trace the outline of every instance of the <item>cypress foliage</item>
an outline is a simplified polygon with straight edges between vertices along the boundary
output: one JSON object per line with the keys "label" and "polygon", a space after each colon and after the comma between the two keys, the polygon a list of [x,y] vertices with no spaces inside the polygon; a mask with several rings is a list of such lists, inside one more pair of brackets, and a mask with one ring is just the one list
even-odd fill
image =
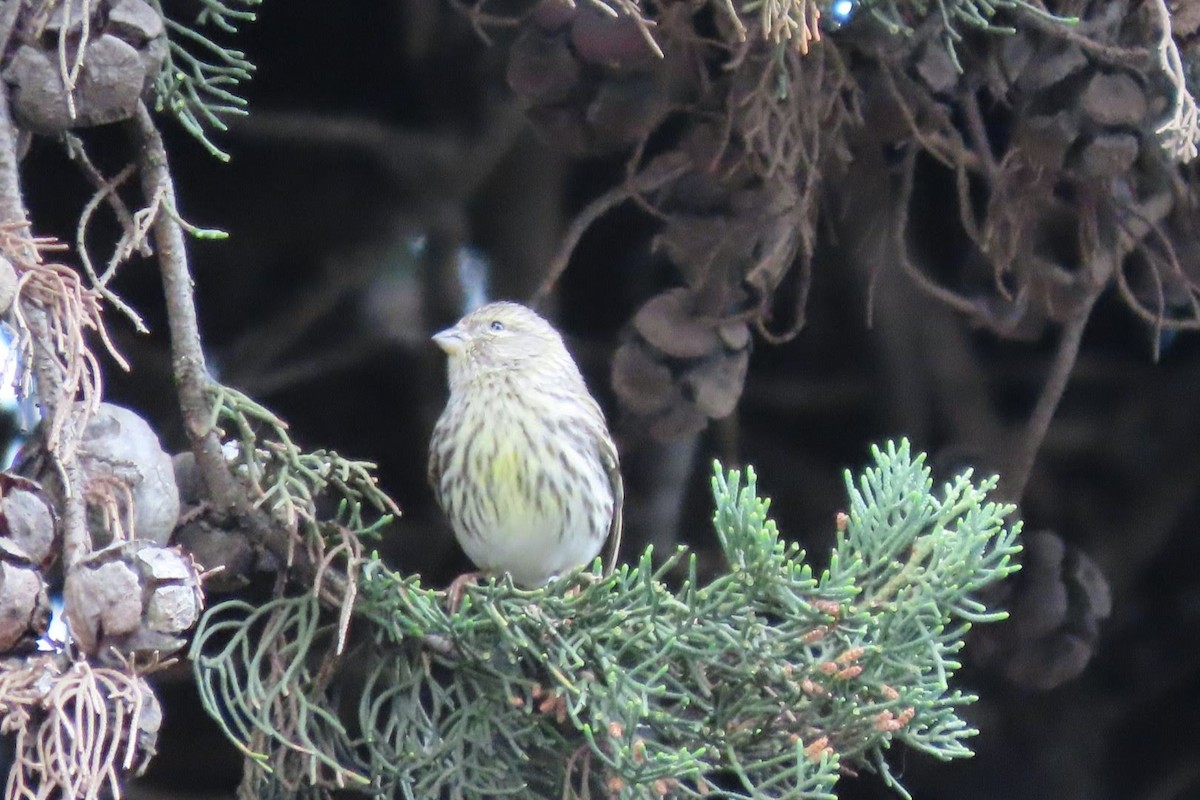
{"label": "cypress foliage", "polygon": [[[355,629],[361,635],[348,656],[335,654],[336,620],[324,618],[314,595],[286,598],[256,608],[237,601],[212,608],[195,639],[193,658],[205,705],[254,762],[247,785],[259,796],[354,786],[396,797],[648,797],[828,798],[845,768],[874,770],[904,795],[884,755],[896,741],[943,759],[969,756],[965,740],[975,733],[958,713],[973,697],[950,684],[969,625],[1003,618],[978,602],[977,591],[1015,571],[1017,525],[1005,525],[1012,508],[986,499],[996,479],[973,483],[969,472],[935,491],[929,470],[904,442],[873,451],[874,465],[846,483],[850,499],[827,568],[817,573],[797,545],[784,542],[768,514],[769,501],[757,495],[754,471],[714,471],[715,528],[729,563],[729,572],[702,584],[692,559],[681,551],[656,568],[651,553],[605,577],[598,565],[535,590],[519,589],[505,578],[471,587],[457,611],[446,610],[443,594],[369,559],[359,573]],[[673,588],[663,578],[682,561],[687,577]]]}

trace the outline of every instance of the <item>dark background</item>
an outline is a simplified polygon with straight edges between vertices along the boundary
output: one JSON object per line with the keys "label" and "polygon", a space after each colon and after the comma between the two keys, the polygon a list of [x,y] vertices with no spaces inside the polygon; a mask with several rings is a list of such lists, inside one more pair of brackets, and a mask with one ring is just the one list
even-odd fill
{"label": "dark background", "polygon": [[[185,218],[230,232],[229,241],[190,243],[204,339],[219,376],[286,417],[298,442],[377,462],[383,486],[405,511],[381,547],[394,563],[444,582],[465,567],[423,479],[428,435],[444,396],[444,366],[427,336],[457,316],[453,268],[464,247],[488,262],[493,296],[528,298],[574,213],[621,178],[625,157],[571,159],[529,128],[506,88],[504,30],[489,48],[454,9],[436,0],[268,0],[238,42],[259,68],[247,91],[253,115],[216,138],[233,156],[228,165],[214,160],[171,121],[162,120]],[[1200,536],[1200,341],[1182,333],[1153,361],[1151,331],[1108,294],[1089,322],[1078,363],[1021,504],[1027,530],[1051,530],[1075,557],[1093,560],[1112,588],[1112,615],[1081,646],[1094,656],[1080,677],[1043,692],[970,655],[959,681],[982,696],[966,714],[981,731],[972,760],[941,765],[917,754],[895,753],[898,771],[916,798],[1200,798]],[[671,268],[649,249],[656,221],[625,205],[585,234],[549,313],[560,325],[619,433],[629,488],[629,553],[650,540],[660,547],[681,541],[711,555],[707,485],[711,459],[755,466],[782,530],[821,561],[845,495],[841,471],[865,463],[869,444],[900,436],[951,463],[1000,464],[1040,390],[1056,334],[1014,344],[976,330],[886,269],[876,289],[873,327],[867,326],[866,269],[852,242],[825,235],[818,250],[805,330],[786,346],[756,343],[745,393],[734,416],[683,442],[657,443],[623,421],[608,385],[608,365],[622,325],[652,291],[672,284]],[[201,714],[182,675],[162,682],[168,715],[157,761],[134,791],[140,796],[218,795],[233,791],[239,768],[238,756]],[[117,288],[145,317],[154,333],[140,338],[122,321],[112,326],[133,374],[106,369],[108,398],[146,413],[176,452],[184,447],[171,387],[159,287],[149,263],[127,266]],[[25,163],[32,212],[41,232],[73,238],[73,223],[89,192],[53,143],[37,141]],[[946,209],[945,186],[932,184],[918,194],[932,244]],[[91,134],[105,162],[118,167],[129,159],[121,134],[102,130]],[[838,785],[845,797],[887,797],[879,782],[868,775]]]}

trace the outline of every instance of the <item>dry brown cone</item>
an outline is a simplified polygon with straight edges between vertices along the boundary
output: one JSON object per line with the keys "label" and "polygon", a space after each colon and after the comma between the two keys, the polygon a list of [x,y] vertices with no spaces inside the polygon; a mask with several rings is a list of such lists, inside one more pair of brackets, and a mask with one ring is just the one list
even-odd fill
{"label": "dry brown cone", "polygon": [[642,306],[632,321],[629,334],[614,356],[612,368],[613,385],[624,411],[644,421],[652,435],[660,439],[676,438],[703,430],[710,419],[719,419],[732,414],[741,395],[748,365],[751,337],[745,321],[697,314],[694,293],[683,287],[659,294]]}
{"label": "dry brown cone", "polygon": [[84,14],[85,3],[75,0],[34,4],[25,28],[35,35],[16,48],[2,75],[10,87],[14,115],[23,128],[37,133],[56,134],[70,129],[107,124],[132,117],[141,99],[150,91],[168,51],[162,16],[144,0],[107,0],[86,4],[92,14]]}
{"label": "dry brown cone", "polygon": [[[684,38],[671,36],[673,30],[691,31],[691,10],[683,3],[663,9],[654,28],[654,47],[647,39],[645,21],[623,13],[614,16],[593,4],[553,0],[542,0],[522,23],[522,31],[510,48],[507,80],[539,132],[557,148],[573,154],[599,154],[623,150],[645,140],[671,112],[694,99],[699,85],[691,50],[695,35]],[[659,44],[663,53],[654,51]]]}
{"label": "dry brown cone", "polygon": [[199,572],[191,557],[175,548],[166,548],[147,542],[134,540],[102,549],[91,554],[67,574],[64,589],[64,604],[72,635],[82,651],[103,661],[118,663],[131,657],[157,655],[168,656],[187,644],[184,635],[196,622],[204,607]]}

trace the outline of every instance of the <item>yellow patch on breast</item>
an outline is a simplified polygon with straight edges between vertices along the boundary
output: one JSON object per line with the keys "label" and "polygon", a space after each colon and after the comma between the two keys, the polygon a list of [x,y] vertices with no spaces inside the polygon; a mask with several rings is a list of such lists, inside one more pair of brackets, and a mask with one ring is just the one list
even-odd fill
{"label": "yellow patch on breast", "polygon": [[497,450],[488,467],[488,476],[500,518],[500,523],[516,532],[525,527],[535,523],[536,515],[532,483],[535,478],[535,471],[527,461],[528,455],[522,448],[502,445]]}
{"label": "yellow patch on breast", "polygon": [[502,491],[511,490],[514,494],[518,492],[518,472],[522,467],[519,457],[515,448],[509,447],[499,447],[495,456],[491,461],[489,478],[493,486]]}

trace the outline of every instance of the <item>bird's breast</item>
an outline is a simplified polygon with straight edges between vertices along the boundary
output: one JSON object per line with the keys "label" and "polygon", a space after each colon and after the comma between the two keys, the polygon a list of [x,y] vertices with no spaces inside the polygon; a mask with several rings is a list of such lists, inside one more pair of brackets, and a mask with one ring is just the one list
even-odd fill
{"label": "bird's breast", "polygon": [[440,495],[462,547],[471,560],[484,569],[509,572],[517,582],[528,585],[542,584],[552,576],[593,559],[603,544],[613,513],[613,498],[594,447],[590,446],[580,425],[546,408],[518,401],[514,403],[475,404],[458,409],[457,427],[465,444],[448,461],[440,478]]}

